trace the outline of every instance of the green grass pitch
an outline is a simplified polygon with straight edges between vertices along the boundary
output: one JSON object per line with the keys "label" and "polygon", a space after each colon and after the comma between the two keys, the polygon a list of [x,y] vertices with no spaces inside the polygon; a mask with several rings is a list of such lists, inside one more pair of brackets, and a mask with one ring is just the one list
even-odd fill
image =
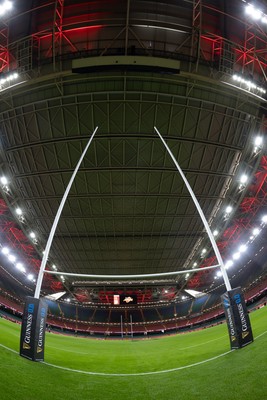
{"label": "green grass pitch", "polygon": [[165,399],[170,400],[253,400],[267,399],[267,306],[250,314],[255,341],[245,348],[231,352],[226,324],[189,333],[142,340],[100,340],[58,335],[51,333],[46,333],[45,363],[35,363],[18,356],[19,346],[20,326],[0,318],[0,400],[40,400],[55,399],[72,400],[76,399],[109,400],[153,400]]}

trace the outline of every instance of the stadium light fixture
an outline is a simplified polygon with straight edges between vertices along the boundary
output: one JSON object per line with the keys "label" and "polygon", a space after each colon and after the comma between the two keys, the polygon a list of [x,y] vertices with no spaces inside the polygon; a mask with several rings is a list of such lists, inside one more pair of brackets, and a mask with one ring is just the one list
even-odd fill
{"label": "stadium light fixture", "polygon": [[5,176],[2,176],[0,179],[1,186],[3,191],[8,194],[9,193],[8,180]]}
{"label": "stadium light fixture", "polygon": [[181,33],[187,33],[187,31],[178,29],[171,28],[157,25],[150,25],[138,24],[134,24],[136,25],[132,25],[136,27],[147,28],[157,29],[171,31]]}
{"label": "stadium light fixture", "polygon": [[0,179],[2,185],[7,185],[8,183],[8,181],[6,177],[4,176],[3,175]]}
{"label": "stadium light fixture", "polygon": [[245,244],[241,244],[239,248],[239,252],[241,253],[246,252],[247,248],[247,247]]}
{"label": "stadium light fixture", "polygon": [[257,147],[261,147],[263,142],[263,140],[262,136],[256,136],[254,142],[255,146]]}
{"label": "stadium light fixture", "polygon": [[214,238],[215,237],[218,236],[219,233],[218,230],[214,230],[213,233]]}
{"label": "stadium light fixture", "polygon": [[1,4],[0,5],[0,16],[2,16],[7,12],[11,10],[13,6],[12,2],[8,0],[6,0]]}
{"label": "stadium light fixture", "polygon": [[235,252],[237,253],[234,253],[232,257],[233,257],[234,260],[238,260],[239,259],[241,255],[240,252]]}
{"label": "stadium light fixture", "polygon": [[16,260],[16,256],[15,256],[12,254],[8,254],[7,257],[10,262],[14,263]]}
{"label": "stadium light fixture", "polygon": [[230,207],[229,205],[226,209],[226,213],[229,213],[227,214],[231,213],[232,209],[231,205]]}
{"label": "stadium light fixture", "polygon": [[57,271],[57,268],[55,264],[53,264],[52,267],[53,270]]}
{"label": "stadium light fixture", "polygon": [[20,208],[16,208],[16,210],[15,211],[18,216],[21,216],[22,214],[22,210]]}
{"label": "stadium light fixture", "polygon": [[25,222],[24,215],[23,217],[23,212],[21,208],[17,207],[15,210],[16,213],[18,217],[18,220],[23,223]]}
{"label": "stadium light fixture", "polygon": [[234,86],[239,87],[242,89],[241,85],[245,86],[245,89],[249,91],[260,92],[260,94],[266,94],[266,90],[262,87],[257,85],[252,81],[247,79],[244,79],[243,77],[236,74],[235,73],[232,77],[233,80],[241,86],[236,85]]}
{"label": "stadium light fixture", "polygon": [[9,73],[11,74],[1,76],[0,74],[0,85],[1,87],[7,83],[17,80],[19,78],[19,74],[16,72],[12,73]]}
{"label": "stadium light fixture", "polygon": [[33,274],[28,274],[27,277],[31,282],[32,280],[33,282],[34,278]]}
{"label": "stadium light fixture", "polygon": [[227,269],[233,266],[234,264],[235,263],[231,260],[228,260],[227,262],[226,260],[225,267]]}
{"label": "stadium light fixture", "polygon": [[255,20],[259,20],[260,19],[262,14],[264,13],[258,9],[254,8],[254,6],[250,4],[248,4],[245,9],[246,13],[246,14],[251,15],[249,16]]}
{"label": "stadium light fixture", "polygon": [[262,218],[262,221],[265,225],[267,222],[267,215],[264,215]]}
{"label": "stadium light fixture", "polygon": [[267,18],[266,14],[263,13],[260,9],[256,8],[251,4],[247,4],[247,5],[245,8],[245,13],[250,16],[250,18],[256,21],[260,21],[261,23],[266,24],[267,22]]}
{"label": "stadium light fixture", "polygon": [[254,228],[252,232],[253,236],[258,236],[260,232],[260,229],[258,228]]}
{"label": "stadium light fixture", "polygon": [[240,181],[239,189],[244,189],[248,181],[248,176],[245,174],[243,174],[242,176],[241,174]]}
{"label": "stadium light fixture", "polygon": [[18,264],[17,262],[15,266],[19,271],[23,272],[27,272],[26,271],[22,263],[18,262]]}
{"label": "stadium light fixture", "polygon": [[38,242],[36,236],[35,232],[31,231],[29,234],[29,235],[32,240],[32,241],[36,246]]}
{"label": "stadium light fixture", "polygon": [[3,247],[1,251],[2,251],[3,254],[8,255],[9,253],[9,248],[7,247]]}
{"label": "stadium light fixture", "polygon": [[262,149],[263,145],[263,140],[262,136],[256,136],[254,140],[254,153],[257,153]]}
{"label": "stadium light fixture", "polygon": [[227,216],[229,216],[229,215],[233,210],[234,209],[230,206],[227,206],[225,210]]}

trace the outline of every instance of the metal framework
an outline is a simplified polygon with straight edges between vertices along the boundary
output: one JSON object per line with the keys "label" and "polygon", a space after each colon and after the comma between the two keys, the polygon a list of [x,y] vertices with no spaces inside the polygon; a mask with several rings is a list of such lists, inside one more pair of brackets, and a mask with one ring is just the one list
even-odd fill
{"label": "metal framework", "polygon": [[5,25],[3,28],[3,25],[0,29],[0,72],[7,71],[9,66],[9,61],[8,42],[8,29]]}

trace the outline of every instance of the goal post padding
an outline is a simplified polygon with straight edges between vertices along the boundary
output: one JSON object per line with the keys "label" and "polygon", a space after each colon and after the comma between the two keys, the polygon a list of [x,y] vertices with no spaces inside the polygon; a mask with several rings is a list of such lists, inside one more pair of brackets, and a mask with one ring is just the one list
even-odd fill
{"label": "goal post padding", "polygon": [[253,335],[252,331],[249,317],[245,301],[244,296],[240,287],[238,287],[228,291],[221,296],[227,323],[230,341],[231,349],[236,349],[241,348],[247,345],[253,341]]}
{"label": "goal post padding", "polygon": [[25,303],[21,329],[20,348],[20,355],[33,361],[44,361],[44,356],[45,334],[46,328],[47,304],[44,299],[38,299],[33,297],[27,296]]}

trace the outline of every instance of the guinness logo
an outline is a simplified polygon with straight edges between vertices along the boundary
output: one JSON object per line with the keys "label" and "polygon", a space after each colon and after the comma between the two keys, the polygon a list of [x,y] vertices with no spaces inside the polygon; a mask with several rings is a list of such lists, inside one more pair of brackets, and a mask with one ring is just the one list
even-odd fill
{"label": "guinness logo", "polygon": [[249,334],[249,332],[243,332],[242,335],[242,339],[246,338]]}
{"label": "guinness logo", "polygon": [[38,346],[37,349],[37,353],[39,353],[43,351],[43,349],[42,348]]}
{"label": "guinness logo", "polygon": [[236,337],[235,336],[231,336],[231,340],[233,343],[236,339]]}
{"label": "guinness logo", "polygon": [[28,343],[23,342],[23,349],[28,349],[28,350],[32,348],[27,344]]}

